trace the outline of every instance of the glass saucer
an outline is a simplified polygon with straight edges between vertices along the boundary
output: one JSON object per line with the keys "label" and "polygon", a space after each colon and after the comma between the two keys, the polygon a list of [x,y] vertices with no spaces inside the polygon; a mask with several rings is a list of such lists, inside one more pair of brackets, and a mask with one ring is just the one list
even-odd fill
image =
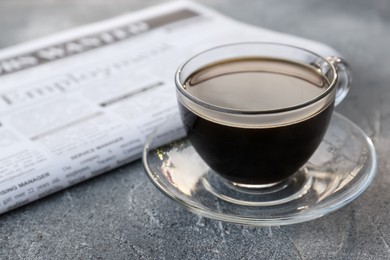
{"label": "glass saucer", "polygon": [[356,198],[367,188],[374,178],[377,164],[375,149],[370,139],[358,126],[339,114],[334,113],[328,130],[319,148],[304,167],[291,178],[276,186],[255,190],[236,187],[212,171],[196,152],[186,137],[180,121],[179,116],[169,119],[152,133],[145,146],[143,153],[143,162],[147,173],[154,185],[170,198],[194,212],[208,218],[240,224],[259,226],[285,225],[307,221],[318,218],[342,207]]}

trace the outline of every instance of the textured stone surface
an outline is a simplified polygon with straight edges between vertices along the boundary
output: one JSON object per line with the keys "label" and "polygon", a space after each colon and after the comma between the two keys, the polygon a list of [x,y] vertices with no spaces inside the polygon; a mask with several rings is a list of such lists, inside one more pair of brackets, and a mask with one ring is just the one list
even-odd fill
{"label": "textured stone surface", "polygon": [[[355,122],[372,137],[377,149],[379,166],[377,177],[367,191],[355,201],[338,211],[320,219],[297,225],[268,228],[254,228],[218,222],[198,217],[180,207],[160,193],[148,180],[139,161],[68,189],[6,214],[0,215],[0,259],[216,259],[390,259],[390,175],[390,82],[388,65],[390,61],[390,2],[386,0],[329,1],[315,0],[278,1],[266,0],[258,1],[204,0],[200,3],[206,4],[234,18],[253,24],[321,41],[334,47],[342,53],[352,65],[354,74],[354,83],[349,95],[337,110]],[[143,8],[163,1],[88,0],[0,0],[0,48],[61,30]]]}

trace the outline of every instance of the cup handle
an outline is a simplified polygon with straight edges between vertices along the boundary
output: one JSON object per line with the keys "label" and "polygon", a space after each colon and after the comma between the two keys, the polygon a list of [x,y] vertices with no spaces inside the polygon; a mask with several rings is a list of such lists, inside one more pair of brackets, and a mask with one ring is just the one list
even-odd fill
{"label": "cup handle", "polygon": [[337,73],[336,86],[335,106],[336,106],[344,99],[348,92],[352,81],[351,71],[350,66],[346,61],[339,57],[333,56],[331,56],[326,58],[335,68]]}

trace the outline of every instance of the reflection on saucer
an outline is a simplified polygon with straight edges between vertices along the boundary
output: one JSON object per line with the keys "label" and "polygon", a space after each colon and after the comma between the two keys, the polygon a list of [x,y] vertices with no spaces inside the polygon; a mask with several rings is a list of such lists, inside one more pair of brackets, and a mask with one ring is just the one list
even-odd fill
{"label": "reflection on saucer", "polygon": [[191,146],[182,147],[176,142],[174,146],[163,155],[165,156],[160,156],[160,158],[168,158],[167,160],[163,160],[161,168],[161,171],[168,180],[177,188],[180,188],[180,191],[187,195],[191,195],[192,191],[194,191],[197,183],[202,176],[208,172],[208,167],[202,159],[194,152]]}

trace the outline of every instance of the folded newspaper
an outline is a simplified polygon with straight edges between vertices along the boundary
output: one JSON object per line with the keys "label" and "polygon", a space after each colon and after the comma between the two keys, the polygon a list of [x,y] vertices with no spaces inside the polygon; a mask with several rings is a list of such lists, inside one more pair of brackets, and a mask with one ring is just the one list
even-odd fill
{"label": "folded newspaper", "polygon": [[74,29],[5,49],[0,51],[0,214],[7,211],[140,158],[145,140],[149,133],[169,116],[177,112],[174,83],[173,79],[176,68],[186,59],[203,50],[222,44],[247,41],[281,42],[301,46],[323,55],[336,55],[336,51],[325,45],[304,39],[263,29],[238,22],[194,2],[180,1],[161,5],[145,10]]}

